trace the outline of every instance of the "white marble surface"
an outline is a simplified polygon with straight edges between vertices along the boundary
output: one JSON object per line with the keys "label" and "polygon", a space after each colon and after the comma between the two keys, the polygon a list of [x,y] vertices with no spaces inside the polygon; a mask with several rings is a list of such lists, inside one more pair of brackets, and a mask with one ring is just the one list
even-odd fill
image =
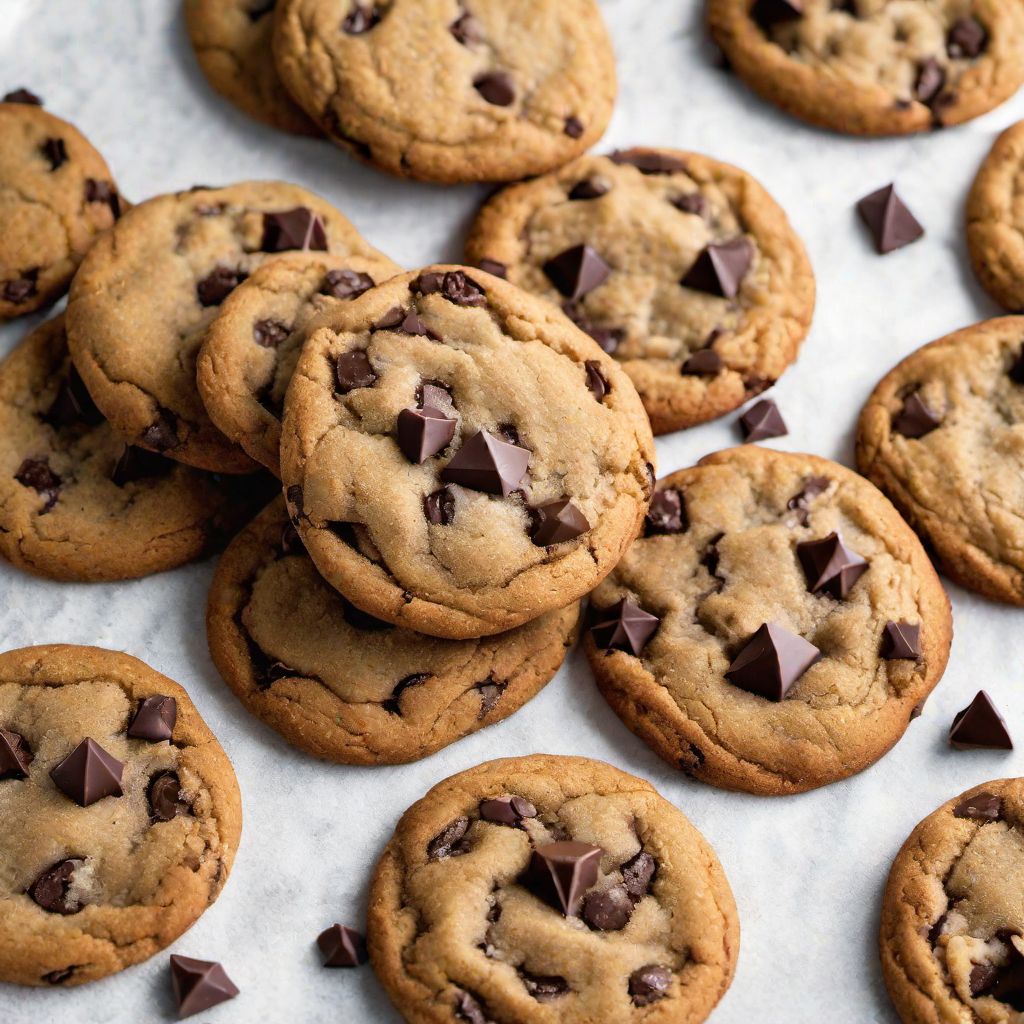
{"label": "white marble surface", "polygon": [[[243,711],[218,678],[205,649],[203,610],[211,563],[132,583],[97,587],[50,584],[0,565],[0,649],[61,640],[128,650],[184,684],[236,765],[245,803],[245,829],[236,867],[221,899],[172,949],[182,954],[223,961],[243,993],[200,1019],[223,1024],[254,1021],[399,1021],[369,971],[329,972],[319,968],[312,940],[334,920],[361,923],[371,865],[402,810],[438,779],[494,756],[549,751],[600,757],[649,779],[687,814],[714,844],[733,885],[742,920],[742,945],[736,981],[712,1018],[718,1024],[785,1024],[895,1022],[879,972],[875,939],[880,895],[891,858],[912,826],[947,797],[983,780],[1020,772],[1021,754],[950,752],[943,738],[952,715],[984,685],[1024,742],[1019,666],[1011,651],[1023,613],[984,602],[953,587],[956,633],[950,669],[920,720],[882,763],[847,782],[798,798],[762,800],[703,787],[663,765],[605,706],[577,653],[541,695],[511,719],[412,766],[366,770],[323,765],[295,752]],[[701,0],[601,0],[616,43],[622,92],[605,147],[644,143],[699,149],[756,172],[787,210],[810,251],[819,282],[818,315],[799,362],[774,390],[792,433],[773,444],[785,450],[809,450],[849,463],[856,412],[879,375],[919,344],[995,312],[967,269],[961,228],[963,200],[976,167],[998,131],[1024,115],[1024,93],[984,119],[959,129],[909,140],[859,141],[816,132],[779,115],[714,66],[700,23]],[[177,0],[0,0],[0,88],[26,85],[44,96],[50,109],[76,123],[105,155],[132,201],[197,182],[223,183],[248,177],[281,177],[308,185],[339,205],[374,244],[408,267],[460,255],[461,238],[483,190],[405,184],[360,166],[327,144],[289,138],[245,119],[207,89],[187,48]],[[8,1024],[91,1022],[130,1024],[173,1019],[165,955],[122,974],[75,991],[24,991],[0,985],[0,1018]],[[928,230],[925,240],[883,259],[873,254],[851,207],[858,197],[893,179]],[[660,472],[665,474],[737,439],[732,418],[659,441]],[[12,347],[28,323],[0,330],[0,353]]]}

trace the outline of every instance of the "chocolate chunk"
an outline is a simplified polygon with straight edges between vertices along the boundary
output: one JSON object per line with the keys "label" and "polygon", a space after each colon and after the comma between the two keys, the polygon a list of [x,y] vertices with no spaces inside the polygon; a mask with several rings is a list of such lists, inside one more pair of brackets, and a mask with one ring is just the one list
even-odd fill
{"label": "chocolate chunk", "polygon": [[373,279],[367,274],[348,269],[334,269],[327,272],[324,282],[320,290],[322,294],[343,300],[356,298],[375,286]]}
{"label": "chocolate chunk", "polygon": [[962,16],[955,21],[949,31],[947,38],[947,51],[953,59],[973,59],[979,57],[985,48],[988,40],[987,33],[983,25],[975,18],[971,16]]}
{"label": "chocolate chunk", "polygon": [[738,420],[745,443],[750,443],[788,435],[788,429],[777,406],[772,399],[763,399],[745,411]]}
{"label": "chocolate chunk", "polygon": [[557,999],[569,993],[570,989],[566,980],[560,976],[537,976],[529,974],[520,967],[519,974],[529,995],[539,1002],[549,1002]]}
{"label": "chocolate chunk", "polygon": [[549,546],[575,539],[593,528],[583,513],[566,497],[538,507],[534,509],[534,527],[531,533],[531,538],[534,544],[540,546]]}
{"label": "chocolate chunk", "polygon": [[112,756],[91,738],[86,738],[53,768],[50,774],[57,787],[80,806],[86,807],[107,796],[119,797],[123,795],[121,783],[124,764]]}
{"label": "chocolate chunk", "polygon": [[709,575],[718,583],[713,592],[720,592],[725,579],[718,575],[718,569],[720,558],[718,544],[725,535],[724,533],[719,533],[715,535],[707,546],[701,558],[701,563],[706,569]]}
{"label": "chocolate chunk", "polygon": [[35,758],[25,738],[20,734],[0,728],[0,780],[11,779],[23,779],[27,777],[29,767]]}
{"label": "chocolate chunk", "polygon": [[506,497],[516,490],[526,473],[530,457],[530,451],[503,441],[484,430],[471,435],[462,445],[441,473],[441,479],[447,483],[456,483],[468,488]]}
{"label": "chocolate chunk", "polygon": [[337,358],[335,366],[336,389],[338,393],[346,394],[353,390],[372,386],[377,379],[377,375],[372,366],[365,350],[354,350],[342,354]]}
{"label": "chocolate chunk", "polygon": [[477,684],[475,688],[480,695],[481,705],[478,715],[478,720],[483,719],[496,707],[507,686],[507,682],[499,682],[489,678]]}
{"label": "chocolate chunk", "polygon": [[811,593],[823,592],[839,600],[845,599],[855,583],[868,569],[867,561],[844,544],[839,533],[834,531],[824,538],[799,543],[796,548],[797,555],[805,574],[808,588]]}
{"label": "chocolate chunk", "polygon": [[428,495],[424,499],[424,514],[428,522],[434,525],[450,525],[454,518],[455,512],[455,505],[453,493],[445,487]]}
{"label": "chocolate chunk", "polygon": [[917,439],[926,435],[941,425],[941,417],[937,415],[929,408],[921,397],[919,392],[915,391],[907,397],[901,410],[892,420],[892,430],[908,438]]}
{"label": "chocolate chunk", "polygon": [[660,624],[660,618],[647,612],[630,599],[624,598],[608,609],[595,612],[596,621],[591,628],[591,634],[596,647],[606,650],[619,649],[638,657]]}
{"label": "chocolate chunk", "polygon": [[508,268],[505,264],[498,261],[486,258],[483,258],[478,261],[477,265],[479,269],[496,277],[507,279]]}
{"label": "chocolate chunk", "polygon": [[449,30],[454,38],[461,44],[465,46],[471,46],[482,43],[486,37],[481,22],[463,9],[462,14],[449,26]]}
{"label": "chocolate chunk", "polygon": [[424,295],[435,294],[440,292],[444,281],[445,273],[440,271],[427,271],[419,275],[410,285],[410,290],[417,294]]}
{"label": "chocolate chunk", "polygon": [[452,856],[457,856],[465,853],[469,849],[465,838],[470,826],[469,818],[463,816],[452,821],[436,836],[428,843],[427,852],[430,860],[442,860]]}
{"label": "chocolate chunk", "polygon": [[537,847],[532,854],[530,864],[522,879],[523,884],[540,899],[559,910],[567,917],[576,917],[584,894],[596,881],[603,850],[598,846],[569,840],[555,842]]}
{"label": "chocolate chunk", "polygon": [[422,322],[415,309],[410,309],[406,314],[401,323],[395,328],[398,332],[413,336],[423,336],[428,337],[433,340],[439,340],[439,336]]}
{"label": "chocolate chunk", "polygon": [[444,298],[456,305],[468,307],[477,307],[486,305],[486,291],[463,271],[450,271],[445,273],[441,279],[439,290]]}
{"label": "chocolate chunk", "polygon": [[129,483],[158,476],[169,472],[173,465],[170,461],[157,454],[135,446],[125,445],[111,472],[111,480],[117,487],[122,487]]}
{"label": "chocolate chunk", "polygon": [[237,996],[239,992],[220,964],[177,955],[170,955],[170,966],[173,992],[179,1018],[184,1018],[211,1008]]}
{"label": "chocolate chunk", "polygon": [[63,139],[54,137],[45,140],[41,147],[41,150],[44,156],[49,162],[51,171],[55,171],[67,161],[68,157],[65,143]]}
{"label": "chocolate chunk", "polygon": [[24,272],[22,277],[4,282],[3,289],[3,297],[5,301],[15,305],[23,303],[37,294],[37,286],[38,270]]}
{"label": "chocolate chunk", "polygon": [[344,32],[351,35],[363,34],[369,31],[381,21],[381,14],[375,5],[364,5],[358,2],[353,9],[342,21],[341,27]]}
{"label": "chocolate chunk", "polygon": [[1013,744],[1004,720],[985,691],[981,690],[976,695],[968,707],[960,711],[955,715],[949,734],[950,745],[959,749],[1013,749]]}
{"label": "chocolate chunk", "polygon": [[914,93],[915,97],[918,101],[927,105],[932,105],[940,94],[945,84],[946,78],[945,71],[935,58],[928,58],[919,65],[915,82]]}
{"label": "chocolate chunk", "polygon": [[166,822],[181,814],[188,814],[191,810],[191,806],[181,791],[180,777],[174,771],[162,771],[152,777],[148,790],[148,796],[152,817],[158,821]]}
{"label": "chocolate chunk", "polygon": [[422,409],[403,409],[399,414],[397,424],[398,445],[410,463],[420,464],[443,450],[451,441],[455,433],[457,421],[436,408],[428,406]]}
{"label": "chocolate chunk", "polygon": [[681,370],[682,374],[690,376],[716,376],[722,371],[724,364],[720,355],[713,349],[707,348],[696,351],[683,362]]}
{"label": "chocolate chunk", "polygon": [[883,631],[880,652],[884,660],[919,659],[922,653],[920,641],[920,625],[902,621],[898,622],[891,620],[886,623]]}
{"label": "chocolate chunk", "polygon": [[987,821],[994,821],[1000,819],[1002,812],[1002,800],[999,796],[986,792],[980,792],[964,799],[953,808],[953,815],[957,818]]}
{"label": "chocolate chunk", "polygon": [[400,326],[406,318],[406,311],[401,307],[396,306],[390,309],[371,326],[371,331],[392,330]]}
{"label": "chocolate chunk", "polygon": [[334,968],[348,968],[355,967],[367,962],[368,957],[365,938],[361,933],[345,925],[334,924],[317,936],[317,943],[323,959],[323,966]]}
{"label": "chocolate chunk", "polygon": [[657,866],[654,857],[642,850],[630,860],[622,865],[621,870],[624,887],[631,898],[635,901],[639,901],[647,894],[656,871]]}
{"label": "chocolate chunk", "polygon": [[603,891],[588,893],[583,901],[581,915],[583,919],[592,929],[605,932],[610,931],[619,931],[627,925],[632,915],[634,905],[624,886],[617,885]]}
{"label": "chocolate chunk", "polygon": [[498,797],[481,800],[479,807],[479,812],[482,819],[493,823],[515,827],[522,827],[524,819],[537,817],[537,808],[526,799],[515,795],[504,795]]}
{"label": "chocolate chunk", "polygon": [[74,880],[75,871],[84,864],[84,860],[72,858],[59,862],[39,875],[28,890],[28,894],[35,903],[48,912],[69,915],[76,913],[81,909],[80,901],[69,892]]}
{"label": "chocolate chunk", "polygon": [[127,730],[128,738],[143,740],[154,743],[171,740],[177,717],[177,703],[174,697],[158,695],[146,698],[140,701],[136,712]]}
{"label": "chocolate chunk", "polygon": [[115,219],[119,217],[121,212],[120,198],[118,192],[111,183],[90,178],[86,179],[84,192],[86,201],[92,203],[104,203],[109,207]]}
{"label": "chocolate chunk", "polygon": [[767,30],[778,24],[799,20],[804,16],[803,0],[756,0],[751,12],[750,16],[762,29]]}
{"label": "chocolate chunk", "polygon": [[792,686],[822,655],[818,649],[800,636],[792,633],[776,623],[765,623],[753,634],[733,660],[725,675],[730,683],[751,693],[776,702],[783,700]]}
{"label": "chocolate chunk", "polygon": [[972,966],[969,976],[969,985],[972,997],[977,997],[993,985],[998,974],[997,970],[993,964],[977,964]]}
{"label": "chocolate chunk", "polygon": [[27,89],[23,88],[19,88],[7,93],[3,97],[2,102],[7,103],[17,103],[31,105],[42,106],[43,102],[41,98]]}
{"label": "chocolate chunk", "polygon": [[291,210],[263,214],[263,236],[260,248],[265,252],[277,252],[296,250],[326,251],[328,247],[327,235],[324,223],[320,215],[305,207],[298,207]]}
{"label": "chocolate chunk", "polygon": [[894,184],[890,184],[862,198],[857,204],[857,209],[872,237],[878,254],[885,254],[914,242],[924,234],[924,229],[896,193]]}
{"label": "chocolate chunk", "polygon": [[825,492],[831,483],[827,477],[810,477],[805,482],[802,490],[787,501],[787,509],[797,512],[797,517],[801,524],[806,526],[809,520],[809,507],[814,498]]}
{"label": "chocolate chunk", "polygon": [[50,510],[57,501],[61,487],[62,481],[50,468],[46,459],[27,458],[21,463],[13,478],[22,485],[36,491],[45,501],[39,514],[44,514]]}
{"label": "chocolate chunk", "polygon": [[601,402],[609,390],[609,385],[601,370],[601,364],[595,360],[587,360],[584,364],[585,375],[587,387],[597,401]]}
{"label": "chocolate chunk", "polygon": [[392,691],[391,697],[382,702],[382,707],[391,714],[402,715],[401,704],[401,697],[407,689],[424,683],[431,677],[429,673],[419,673],[407,676],[400,680],[395,686]]}
{"label": "chocolate chunk", "polygon": [[628,990],[635,1006],[645,1006],[666,996],[672,980],[672,973],[667,967],[652,964],[639,968],[629,976]]}
{"label": "chocolate chunk", "polygon": [[515,83],[511,75],[504,71],[491,71],[478,76],[474,79],[473,84],[478,93],[489,103],[496,106],[506,107],[514,102],[516,95]]}
{"label": "chocolate chunk", "polygon": [[683,212],[703,217],[707,211],[707,202],[703,195],[698,191],[673,197],[670,201],[676,208]]}
{"label": "chocolate chunk", "polygon": [[669,174],[686,171],[686,165],[681,159],[661,152],[650,150],[629,150],[610,153],[610,159],[616,164],[633,166],[645,175],[654,175]]}
{"label": "chocolate chunk", "polygon": [[581,201],[597,199],[607,194],[612,188],[611,183],[605,178],[597,176],[579,180],[568,193],[568,199],[574,201]]}
{"label": "chocolate chunk", "polygon": [[197,283],[197,296],[201,305],[205,307],[219,306],[237,286],[245,280],[248,275],[238,269],[221,266],[216,268],[206,277]]}
{"label": "chocolate chunk", "polygon": [[585,129],[583,122],[576,116],[571,115],[565,118],[564,127],[564,133],[569,137],[573,139],[579,139],[583,136]]}
{"label": "chocolate chunk", "polygon": [[462,991],[457,994],[454,1010],[458,1019],[473,1024],[493,1024],[487,1016],[481,1002],[467,992]]}
{"label": "chocolate chunk", "polygon": [[57,985],[62,984],[70,979],[74,974],[78,965],[70,965],[70,966],[45,973],[42,977],[43,981],[50,985]]}
{"label": "chocolate chunk", "polygon": [[577,245],[563,252],[546,262],[543,267],[544,272],[556,288],[574,303],[600,286],[607,279],[612,269],[590,245]]}
{"label": "chocolate chunk", "polygon": [[287,339],[291,332],[289,327],[281,322],[269,319],[265,319],[256,322],[253,327],[253,337],[256,344],[266,348],[276,348]]}
{"label": "chocolate chunk", "polygon": [[698,255],[694,263],[680,281],[681,286],[719,297],[734,299],[739,292],[743,280],[753,262],[754,247],[746,237],[738,237],[727,242],[707,245]]}
{"label": "chocolate chunk", "polygon": [[159,409],[155,420],[146,429],[142,434],[141,439],[145,445],[158,451],[163,451],[175,448],[180,444],[177,434],[176,424],[173,415],[167,410]]}
{"label": "chocolate chunk", "polygon": [[[1016,942],[1012,941],[1007,942],[1008,950],[1008,958],[1005,965],[991,969],[994,975],[994,982],[986,975],[987,984],[978,990],[977,994],[986,996],[1008,1005],[1015,1011],[1024,1011],[1024,958]],[[974,972],[972,971],[971,981],[973,995]]]}
{"label": "chocolate chunk", "polygon": [[93,426],[103,422],[103,417],[95,405],[76,369],[71,365],[67,375],[61,383],[54,400],[43,419],[56,428],[85,424]]}
{"label": "chocolate chunk", "polygon": [[678,489],[667,488],[654,493],[645,520],[645,535],[672,534],[684,532],[689,526],[682,494]]}

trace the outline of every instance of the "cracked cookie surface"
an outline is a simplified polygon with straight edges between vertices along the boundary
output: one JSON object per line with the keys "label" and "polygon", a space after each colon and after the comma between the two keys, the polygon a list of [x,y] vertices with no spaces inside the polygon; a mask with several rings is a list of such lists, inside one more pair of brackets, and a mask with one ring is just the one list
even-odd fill
{"label": "cracked cookie surface", "polygon": [[55,300],[66,291],[74,271],[98,235],[114,225],[122,204],[105,160],[75,127],[31,103],[0,103],[0,213],[0,320],[29,313]]}
{"label": "cracked cookie surface", "polygon": [[917,825],[893,862],[884,897],[879,941],[883,972],[890,995],[905,1024],[932,1024],[937,1021],[971,1021],[980,1024],[1010,1024],[1019,1020],[1024,1007],[1024,913],[1019,895],[1024,878],[1024,780],[1013,778],[984,783],[947,802]]}
{"label": "cracked cookie surface", "polygon": [[[711,847],[682,814],[646,782],[603,763],[575,757],[538,755],[488,762],[441,782],[404,814],[377,867],[369,896],[368,941],[373,968],[405,1019],[416,1024],[508,1024],[512,1022],[700,1024],[730,986],[739,946],[739,924],[729,884]],[[570,915],[542,875],[535,875],[537,850],[554,859],[556,843],[571,880]]]}
{"label": "cracked cookie surface", "polygon": [[[623,721],[670,763],[710,784],[762,794],[799,793],[854,774],[876,761],[901,737],[915,710],[940,680],[948,657],[952,628],[948,599],[916,536],[880,492],[856,473],[821,458],[744,446],[715,454],[659,482],[646,530],[591,598],[596,626],[585,634],[584,647],[602,693]],[[918,650],[897,649],[891,641],[903,637]],[[602,620],[618,616],[622,627],[615,633]],[[764,624],[774,625],[769,645],[762,646]],[[641,611],[620,615],[620,600]]]}
{"label": "cracked cookie surface", "polygon": [[20,568],[51,579],[87,581],[127,579],[166,570],[203,556],[236,531],[271,493],[267,480],[252,478],[230,484],[211,475],[126,445],[94,407],[68,356],[63,315],[39,326],[0,364],[0,553]]}
{"label": "cracked cookie surface", "polygon": [[862,410],[857,430],[857,460],[860,470],[888,495],[933,551],[943,572],[958,583],[996,600],[1024,605],[1024,476],[1024,363],[1024,316],[995,318],[954,333],[913,352],[880,381]]}
{"label": "cracked cookie surface", "polygon": [[[230,871],[242,828],[240,796],[231,764],[182,688],[133,657],[99,648],[53,645],[0,653],[0,817],[9,824],[0,843],[0,980],[29,985],[73,986],[101,978],[154,955],[185,931],[217,897]],[[61,788],[50,773],[87,738],[94,742],[91,767],[105,774],[113,763],[119,782],[107,787],[113,792],[85,806],[71,797],[66,774]]]}
{"label": "cracked cookie surface", "polygon": [[155,197],[132,209],[92,248],[75,277],[67,310],[69,342],[73,359],[98,407],[121,435],[131,443],[205,470],[228,473],[253,472],[258,465],[214,427],[202,404],[196,385],[196,359],[206,331],[230,292],[260,265],[283,251],[302,249],[378,257],[341,212],[303,188],[283,182],[249,182],[216,189],[201,188]]}
{"label": "cracked cookie surface", "polygon": [[333,255],[326,253],[296,253],[281,256],[261,266],[229,295],[207,332],[197,365],[197,381],[203,402],[215,425],[253,458],[279,476],[280,426],[284,397],[310,322],[337,302],[347,301],[400,272],[401,268],[383,256]]}
{"label": "cracked cookie surface", "polygon": [[274,50],[279,72],[290,92],[332,140],[393,174],[443,182],[511,180],[548,171],[582,153],[601,137],[610,117],[616,93],[614,53],[598,5],[592,0],[437,0],[280,0],[275,11]]}
{"label": "cracked cookie surface", "polygon": [[480,640],[450,641],[427,637],[384,623],[356,610],[322,580],[290,524],[283,499],[277,499],[233,541],[220,562],[210,590],[207,615],[209,648],[221,675],[248,710],[283,735],[290,742],[316,756],[348,764],[392,764],[417,760],[476,730],[502,720],[535,696],[556,672],[576,635],[578,605],[545,615],[509,633]]}
{"label": "cracked cookie surface", "polygon": [[[504,189],[483,206],[467,240],[467,263],[486,267],[497,262],[512,283],[559,305],[620,362],[638,390],[657,434],[683,428],[726,414],[774,382],[794,359],[811,323],[816,285],[805,251],[782,210],[757,182],[743,171],[701,155],[664,149],[635,149],[605,157],[587,156],[545,177]],[[580,269],[580,246],[590,247],[586,265]]]}
{"label": "cracked cookie surface", "polygon": [[286,397],[280,466],[290,513],[319,572],[350,601],[373,616],[431,635],[459,639],[501,632],[579,599],[610,571],[639,528],[650,492],[654,440],[636,392],[620,368],[555,308],[488,274],[457,267],[436,266],[398,277],[329,312],[309,335]]}
{"label": "cracked cookie surface", "polygon": [[804,0],[709,0],[708,13],[711,32],[737,74],[764,98],[792,114],[814,124],[845,133],[871,135],[903,134],[958,124],[984,114],[1010,97],[1024,82],[1024,8],[1015,0]]}

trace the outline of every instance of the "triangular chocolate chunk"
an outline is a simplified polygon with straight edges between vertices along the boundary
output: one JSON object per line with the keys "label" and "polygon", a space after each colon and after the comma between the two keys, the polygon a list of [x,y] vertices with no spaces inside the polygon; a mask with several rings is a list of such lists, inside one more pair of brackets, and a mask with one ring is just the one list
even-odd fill
{"label": "triangular chocolate chunk", "polygon": [[970,705],[956,714],[948,736],[950,744],[959,749],[1013,749],[1013,744],[1004,720],[984,690],[978,692]]}
{"label": "triangular chocolate chunk", "polygon": [[220,964],[171,954],[170,963],[173,990],[180,1018],[184,1018],[211,1008],[239,995],[239,989],[233,984]]}
{"label": "triangular chocolate chunk", "polygon": [[169,741],[172,737],[177,715],[177,706],[175,698],[159,695],[147,698],[140,702],[136,713],[127,731],[128,737],[153,742]]}
{"label": "triangular chocolate chunk", "polygon": [[591,530],[591,525],[582,512],[568,499],[560,499],[534,509],[536,519],[532,535],[533,543],[539,546],[548,546],[571,540]]}
{"label": "triangular chocolate chunk", "polygon": [[886,660],[917,659],[921,656],[920,633],[920,625],[902,621],[898,622],[890,620],[886,624],[883,630],[881,646],[881,657]]}
{"label": "triangular chocolate chunk", "polygon": [[750,638],[732,662],[725,675],[730,682],[740,688],[774,701],[781,701],[795,682],[822,656],[818,649],[800,636],[790,632],[777,623],[764,623]]}
{"label": "triangular chocolate chunk", "polygon": [[278,252],[292,250],[307,250],[326,251],[328,247],[323,219],[307,207],[298,207],[292,210],[263,214],[263,237],[260,249],[265,252]]}
{"label": "triangular chocolate chunk", "polygon": [[708,245],[699,253],[694,263],[680,281],[681,286],[720,297],[735,298],[753,260],[754,251],[749,239],[738,237],[727,242]]}
{"label": "triangular chocolate chunk", "polygon": [[112,756],[91,738],[86,738],[69,754],[51,770],[51,778],[60,790],[82,807],[86,807],[107,796],[121,797],[123,793],[121,783],[124,764]]}
{"label": "triangular chocolate chunk", "polygon": [[487,493],[508,497],[519,485],[528,468],[530,453],[527,449],[503,441],[484,430],[473,435],[463,443],[441,474],[442,480]]}
{"label": "triangular chocolate chunk", "polygon": [[328,967],[355,967],[366,962],[368,958],[365,939],[362,934],[353,929],[341,924],[335,924],[321,933],[316,940],[323,958],[323,966]]}
{"label": "triangular chocolate chunk", "polygon": [[660,624],[660,619],[644,610],[632,600],[624,598],[609,608],[596,613],[596,620],[590,631],[596,646],[603,650],[621,649],[638,657]]}
{"label": "triangular chocolate chunk", "polygon": [[763,399],[745,411],[741,416],[739,421],[745,442],[750,443],[787,435],[788,429],[775,402],[770,399]]}
{"label": "triangular chocolate chunk", "polygon": [[10,731],[0,729],[0,780],[7,779],[23,779],[27,777],[28,769],[34,759],[32,752],[25,738],[20,734]]}
{"label": "triangular chocolate chunk", "polygon": [[645,535],[673,534],[685,531],[689,525],[682,494],[678,489],[668,488],[654,492],[645,520]]}
{"label": "triangular chocolate chunk", "polygon": [[574,841],[560,841],[538,847],[533,853],[530,865],[523,880],[526,887],[545,902],[559,910],[567,917],[576,917],[584,894],[597,880],[602,851],[601,847]]}
{"label": "triangular chocolate chunk", "polygon": [[409,461],[416,464],[420,464],[444,449],[451,441],[455,433],[457,421],[431,405],[426,405],[421,409],[404,409],[399,413],[397,427],[399,447]]}
{"label": "triangular chocolate chunk", "polygon": [[681,371],[683,375],[692,376],[717,376],[721,371],[724,365],[721,356],[711,348],[699,350],[688,357],[682,365]]}
{"label": "triangular chocolate chunk", "polygon": [[796,548],[798,557],[805,574],[810,593],[824,592],[839,600],[845,599],[853,585],[868,568],[867,561],[843,543],[841,536],[836,532],[832,532],[826,538],[799,543]]}
{"label": "triangular chocolate chunk", "polygon": [[561,253],[544,264],[543,270],[554,286],[571,301],[575,302],[594,290],[604,282],[611,272],[611,268],[590,245],[577,245]]}
{"label": "triangular chocolate chunk", "polygon": [[895,186],[891,184],[859,200],[857,206],[858,212],[871,234],[878,254],[885,254],[905,246],[922,237],[924,229],[895,192]]}
{"label": "triangular chocolate chunk", "polygon": [[921,397],[919,392],[915,391],[907,397],[901,411],[892,419],[892,429],[896,432],[912,439],[921,438],[941,425],[942,419],[929,408]]}

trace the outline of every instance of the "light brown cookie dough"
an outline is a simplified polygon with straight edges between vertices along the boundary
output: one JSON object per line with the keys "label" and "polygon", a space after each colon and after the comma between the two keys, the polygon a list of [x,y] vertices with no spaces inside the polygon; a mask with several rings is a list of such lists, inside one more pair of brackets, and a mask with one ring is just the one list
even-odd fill
{"label": "light brown cookie dough", "polygon": [[866,135],[903,134],[958,124],[984,114],[1010,97],[1024,82],[1024,7],[1016,0],[715,0],[707,0],[710,30],[735,72],[762,97],[803,120],[843,133]]}
{"label": "light brown cookie dough", "polygon": [[984,783],[947,802],[917,825],[894,860],[884,897],[879,941],[883,972],[890,995],[904,1024],[936,1024],[940,1022],[1003,1024],[1019,1021],[1024,1008],[1024,914],[1020,894],[1024,879],[1024,780],[1013,778]]}
{"label": "light brown cookie dough", "polygon": [[952,628],[948,599],[918,540],[881,493],[851,470],[816,456],[776,452],[750,445],[713,454],[659,482],[644,536],[639,538],[591,599],[592,625],[583,644],[601,691],[622,720],[666,760],[699,779],[726,788],[770,795],[803,792],[849,776],[874,763],[899,740],[917,708],[939,681],[948,659]]}
{"label": "light brown cookie dough", "polygon": [[203,402],[215,425],[256,460],[279,476],[280,425],[284,396],[311,321],[336,303],[350,300],[401,272],[401,268],[382,256],[333,255],[328,253],[305,252],[284,255],[262,265],[227,298],[207,332],[197,365],[197,381]]}
{"label": "light brown cookie dough", "polygon": [[996,318],[953,333],[912,353],[881,380],[862,410],[857,431],[858,468],[888,495],[934,553],[942,571],[954,581],[996,600],[1024,606],[1024,363],[1024,316]]}
{"label": "light brown cookie dough", "polygon": [[85,581],[130,579],[169,569],[201,557],[218,547],[270,496],[269,480],[263,477],[229,482],[124,444],[95,408],[68,355],[63,315],[39,326],[0,365],[0,554],[25,570],[51,579]]}
{"label": "light brown cookie dough", "polygon": [[[182,688],[133,657],[97,648],[52,644],[0,654],[0,818],[6,823],[0,843],[0,980],[28,985],[72,986],[102,978],[148,958],[171,943],[199,918],[224,887],[237,848],[241,829],[241,799],[231,764]],[[85,763],[78,747],[86,740],[93,741]]]}
{"label": "light brown cookie dough", "polygon": [[105,160],[76,128],[32,103],[0,103],[0,253],[0,321],[32,312],[62,296],[78,265],[98,235],[112,226],[121,211],[121,200]]}
{"label": "light brown cookie dough", "polygon": [[289,91],[329,138],[357,155],[396,175],[443,182],[512,180],[549,171],[583,152],[601,137],[610,118],[617,89],[613,49],[597,2],[586,0],[404,0],[279,0],[275,11],[274,48],[278,69]]}
{"label": "light brown cookie dough", "polygon": [[318,570],[351,602],[376,617],[433,636],[461,639],[502,632],[578,600],[609,572],[638,531],[650,493],[654,443],[636,392],[616,363],[550,305],[480,271],[436,265],[400,276],[325,314],[306,342],[286,398],[281,453],[282,476],[291,515]]}
{"label": "light brown cookie dough", "polygon": [[[700,1024],[730,986],[739,946],[739,924],[729,884],[712,849],[681,813],[646,782],[598,761],[541,754],[486,763],[441,782],[404,814],[376,869],[369,898],[368,939],[372,966],[405,1020],[413,1024],[484,1024],[513,1020],[521,1024],[632,1024]],[[564,903],[546,865],[559,858]]]}
{"label": "light brown cookie dough", "polygon": [[415,761],[514,712],[539,692],[555,673],[575,639],[579,612],[577,605],[545,615],[509,633],[474,641],[444,641],[393,627],[358,611],[322,580],[289,521],[283,499],[277,499],[235,539],[221,559],[208,596],[207,624],[210,652],[223,678],[247,709],[301,749],[321,758],[348,764],[389,764]]}
{"label": "light brown cookie dough", "polygon": [[207,329],[232,289],[276,253],[299,249],[368,256],[379,256],[335,208],[304,188],[281,182],[249,182],[216,189],[201,188],[156,197],[134,208],[90,252],[74,280],[67,312],[69,342],[73,359],[99,409],[128,442],[200,468],[227,473],[253,472],[257,464],[219,432],[210,421],[195,386],[196,358]]}
{"label": "light brown cookie dough", "polygon": [[[772,384],[794,359],[811,323],[816,283],[803,246],[775,201],[746,172],[701,155],[665,149],[634,149],[607,157],[587,156],[545,177],[505,189],[483,205],[467,240],[467,263],[493,269],[496,263],[512,283],[558,304],[620,362],[639,392],[656,433],[666,433],[721,416]],[[579,246],[590,247],[581,267]]]}
{"label": "light brown cookie dough", "polygon": [[973,268],[981,284],[992,297],[1009,311],[1024,312],[1024,120],[1005,130],[996,141],[977,174],[967,201],[967,242]]}
{"label": "light brown cookie dough", "polygon": [[272,54],[272,36],[274,0],[185,0],[185,18],[190,40],[202,71],[213,88],[249,116],[272,126],[294,134],[316,136],[321,134],[315,125],[291,98],[278,76]]}

